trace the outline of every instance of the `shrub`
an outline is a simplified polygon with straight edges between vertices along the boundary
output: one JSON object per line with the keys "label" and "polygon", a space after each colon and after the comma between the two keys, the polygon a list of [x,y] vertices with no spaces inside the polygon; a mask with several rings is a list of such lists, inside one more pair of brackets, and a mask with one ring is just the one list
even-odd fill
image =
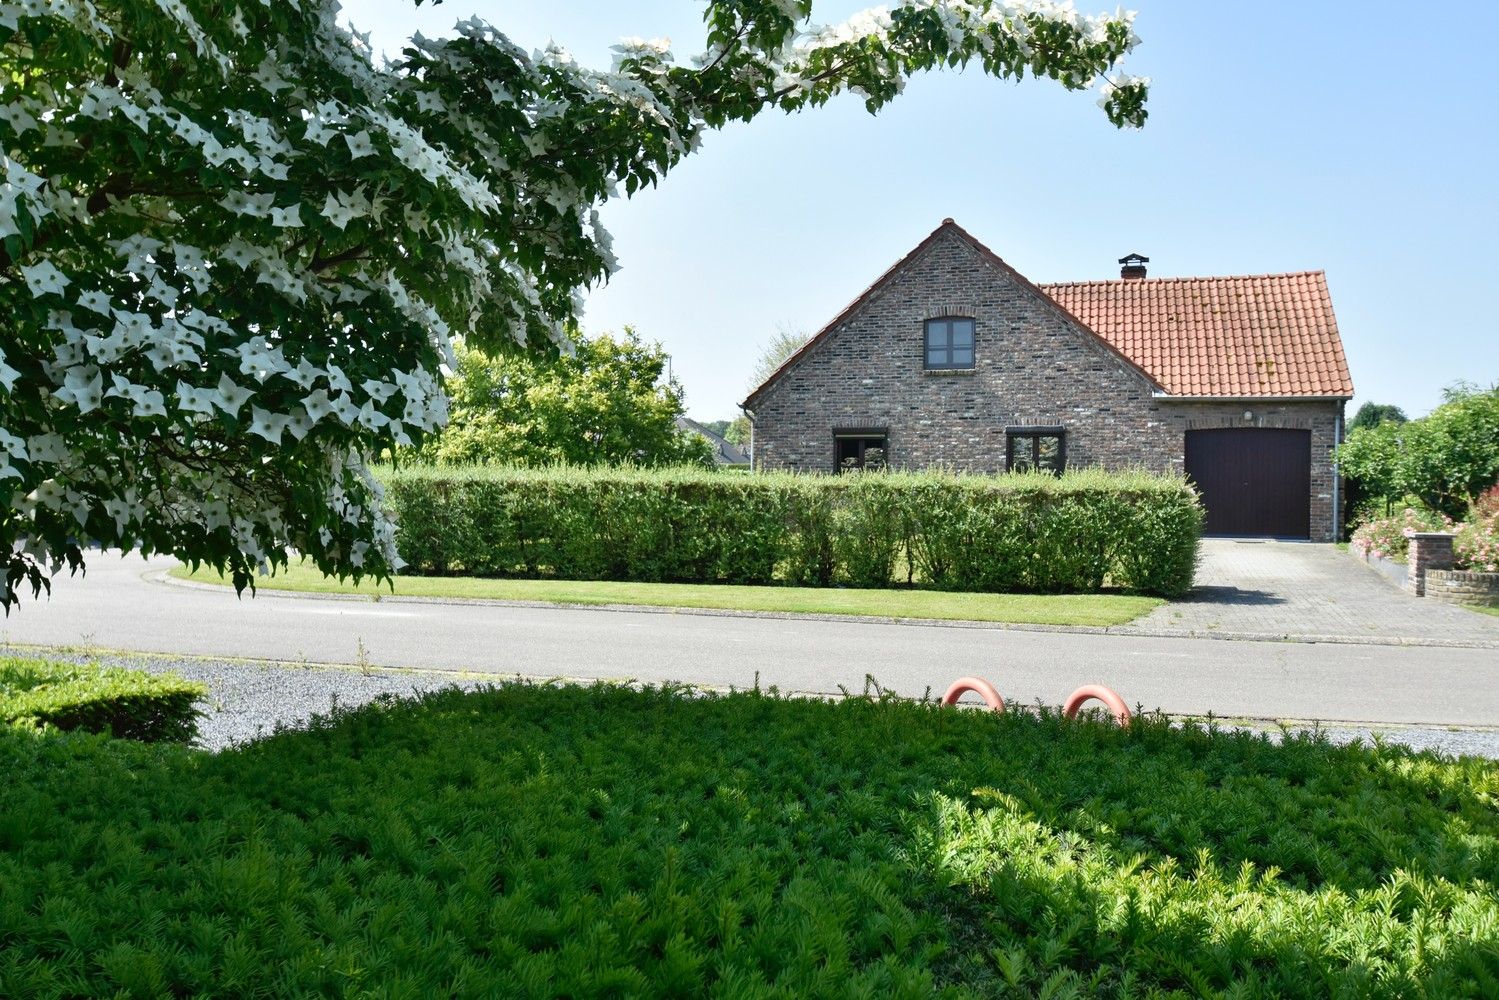
{"label": "shrub", "polygon": [[1454,761],[1390,746],[1336,747],[1310,737],[1270,738],[1143,718],[1126,728],[1017,714],[1002,717],[889,700],[791,701],[755,694],[691,697],[679,690],[509,686],[472,695],[446,692],[403,703],[388,701],[217,755],[67,734],[0,734],[0,993],[9,996],[734,996],[1493,997],[1499,917],[1499,769],[1490,761]]}
{"label": "shrub", "polygon": [[1098,590],[1105,585],[1170,596],[1191,587],[1202,511],[1184,480],[1135,472],[1113,474],[1090,470],[1054,477],[1042,474],[995,476],[890,472],[829,476],[770,473],[734,478],[701,470],[453,468],[407,467],[382,472],[407,572],[618,580],[877,587],[914,583],[945,590],[1067,592]]}
{"label": "shrub", "polygon": [[50,725],[62,730],[81,730],[92,733],[109,733],[118,738],[148,741],[190,742],[195,736],[199,712],[194,703],[208,692],[206,686],[171,675],[157,676],[138,671],[17,658],[0,658],[0,721]]}
{"label": "shrub", "polygon": [[1383,423],[1353,429],[1336,456],[1342,471],[1360,484],[1355,492],[1361,497],[1394,500],[1408,494],[1418,497],[1423,505],[1455,519],[1463,515],[1472,501],[1499,480],[1499,385],[1485,390],[1461,382],[1445,391],[1446,401],[1427,416],[1407,423]]}
{"label": "shrub", "polygon": [[1408,507],[1397,517],[1372,519],[1359,526],[1350,537],[1350,547],[1361,556],[1373,556],[1401,562],[1407,558],[1410,534],[1417,532],[1450,531],[1454,524],[1444,515],[1430,510]]}
{"label": "shrub", "polygon": [[1454,543],[1455,561],[1459,568],[1482,572],[1499,572],[1499,485],[1488,490],[1474,503],[1467,521],[1458,527]]}

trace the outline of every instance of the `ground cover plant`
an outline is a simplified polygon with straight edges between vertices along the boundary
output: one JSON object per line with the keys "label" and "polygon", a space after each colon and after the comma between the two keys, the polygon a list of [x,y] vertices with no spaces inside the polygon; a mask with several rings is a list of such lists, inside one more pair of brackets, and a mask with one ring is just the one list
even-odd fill
{"label": "ground cover plant", "polygon": [[[329,577],[306,563],[293,563],[274,575],[256,578],[260,588],[301,592],[364,595],[376,600],[387,595],[434,598],[527,601],[589,605],[643,605],[663,607],[996,622],[1026,624],[1110,626],[1127,623],[1165,603],[1159,598],[1126,594],[998,594],[900,589],[818,588],[799,587],[486,578],[443,576],[399,576],[386,584],[367,579],[358,584]],[[220,585],[230,584],[229,578],[204,566],[195,571],[181,565],[171,572],[179,578]]]}
{"label": "ground cover plant", "polygon": [[1446,760],[1393,747],[1336,747],[1301,736],[1279,746],[1264,737],[1141,721],[1124,731],[1103,723],[956,711],[889,699],[785,700],[756,693],[701,698],[681,691],[511,685],[470,695],[447,691],[408,703],[385,702],[219,754],[70,734],[0,733],[0,995],[14,996],[305,995],[414,996],[1122,996],[1491,997],[1499,986],[1499,772],[1491,761]]}
{"label": "ground cover plant", "polygon": [[1196,495],[1183,479],[1138,472],[1076,471],[1057,477],[1041,474],[989,476],[907,472],[829,476],[764,473],[739,478],[696,469],[447,468],[409,466],[381,472],[390,511],[400,527],[398,545],[408,573],[643,581],[873,587],[916,584],[954,591],[1090,592],[1109,586],[1150,594],[1175,595],[1190,588],[1202,518]]}
{"label": "ground cover plant", "polygon": [[190,742],[196,734],[197,701],[207,693],[205,686],[172,676],[159,676],[127,669],[46,661],[30,658],[0,657],[0,723],[52,726],[64,730],[81,730],[94,733],[111,732],[115,737],[149,741]]}

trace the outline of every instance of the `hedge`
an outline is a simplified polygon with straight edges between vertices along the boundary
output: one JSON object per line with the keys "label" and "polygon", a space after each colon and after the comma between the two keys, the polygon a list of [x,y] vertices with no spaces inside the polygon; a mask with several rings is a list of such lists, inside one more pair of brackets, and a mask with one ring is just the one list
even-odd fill
{"label": "hedge", "polygon": [[0,997],[1115,997],[1449,998],[1499,995],[1499,768],[1490,760],[1450,760],[1389,745],[1338,747],[1306,736],[1272,740],[1140,716],[1129,728],[1018,713],[1001,716],[859,697],[834,703],[750,694],[696,697],[681,691],[512,685],[471,695],[451,691],[374,706],[216,754],[73,734],[0,732]]}
{"label": "hedge", "polygon": [[9,657],[0,659],[0,722],[50,725],[62,730],[81,730],[93,733],[109,733],[118,738],[148,741],[189,742],[196,736],[197,700],[207,693],[207,687],[172,675],[157,676],[138,671]]}
{"label": "hedge", "polygon": [[650,470],[409,466],[382,470],[389,507],[399,525],[398,544],[409,573],[636,581],[878,587],[911,584],[958,591],[1090,592],[1107,586],[1171,596],[1190,588],[1203,515],[1195,494],[1183,479],[1139,472],[1109,473],[1091,469],[1055,477],[1043,474],[990,476],[900,472],[836,476],[763,473],[745,477],[691,469]]}

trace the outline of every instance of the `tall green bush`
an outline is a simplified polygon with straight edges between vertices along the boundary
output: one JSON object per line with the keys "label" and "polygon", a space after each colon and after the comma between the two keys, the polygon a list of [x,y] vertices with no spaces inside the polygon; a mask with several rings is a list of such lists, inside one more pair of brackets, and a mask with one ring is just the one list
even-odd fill
{"label": "tall green bush", "polygon": [[945,590],[1063,592],[1095,591],[1107,585],[1169,596],[1190,588],[1202,520],[1196,496],[1183,480],[1140,472],[1111,473],[1088,469],[1056,477],[1045,475],[982,476],[930,472],[819,476],[772,473],[732,478],[701,470],[459,467],[407,467],[382,471],[407,572],[580,579],[877,587],[913,583]]}

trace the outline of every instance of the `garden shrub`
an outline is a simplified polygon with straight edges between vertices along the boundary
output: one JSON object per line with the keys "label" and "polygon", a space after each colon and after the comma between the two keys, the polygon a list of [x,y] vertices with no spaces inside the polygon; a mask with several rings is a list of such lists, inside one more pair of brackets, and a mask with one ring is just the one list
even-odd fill
{"label": "garden shrub", "polygon": [[1350,549],[1362,556],[1374,556],[1403,563],[1408,555],[1410,535],[1419,532],[1452,531],[1453,523],[1445,515],[1421,508],[1407,507],[1398,517],[1374,518],[1360,525],[1350,536]]}
{"label": "garden shrub", "polygon": [[884,699],[790,700],[754,693],[702,697],[678,690],[510,685],[470,695],[449,691],[406,702],[388,700],[218,754],[73,735],[0,730],[0,993],[17,997],[146,996],[726,996],[1493,997],[1499,984],[1499,766],[1378,745],[1339,747],[1307,735],[1272,739],[1140,716],[1127,728],[1020,713],[1001,716]]}
{"label": "garden shrub", "polygon": [[151,741],[189,742],[196,736],[197,700],[207,693],[207,687],[171,675],[161,676],[125,669],[7,657],[0,659],[0,722],[42,724],[65,730],[81,730],[92,733],[109,733],[118,738]]}
{"label": "garden shrub", "polygon": [[398,545],[411,573],[675,582],[877,587],[914,583],[948,591],[1088,592],[1107,586],[1171,596],[1190,588],[1202,519],[1196,496],[1184,480],[1138,472],[1114,473],[1086,470],[1057,477],[1041,474],[993,476],[889,472],[833,476],[764,473],[742,478],[693,469],[663,470],[415,466],[383,470],[390,510],[399,525]]}
{"label": "garden shrub", "polygon": [[1459,568],[1480,572],[1499,572],[1499,484],[1483,494],[1473,505],[1467,520],[1458,527],[1454,544],[1455,561]]}

